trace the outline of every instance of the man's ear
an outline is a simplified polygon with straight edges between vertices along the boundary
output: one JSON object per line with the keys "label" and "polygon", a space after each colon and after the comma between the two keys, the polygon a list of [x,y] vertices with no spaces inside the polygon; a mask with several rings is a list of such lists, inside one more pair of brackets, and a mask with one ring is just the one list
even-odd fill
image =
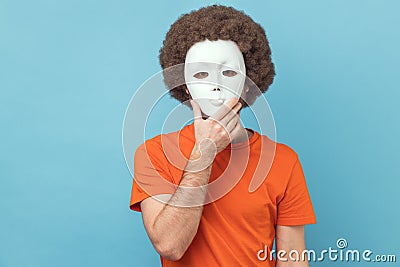
{"label": "man's ear", "polygon": [[190,93],[186,87],[185,90],[186,94],[188,94],[190,100],[191,99],[193,98],[191,96]]}
{"label": "man's ear", "polygon": [[249,88],[247,84],[244,84],[243,89],[241,96],[242,98],[246,99],[247,95],[249,91]]}
{"label": "man's ear", "polygon": [[243,106],[246,103],[247,97],[249,90],[249,86],[246,84],[244,84],[242,93],[240,98],[240,102],[242,103]]}

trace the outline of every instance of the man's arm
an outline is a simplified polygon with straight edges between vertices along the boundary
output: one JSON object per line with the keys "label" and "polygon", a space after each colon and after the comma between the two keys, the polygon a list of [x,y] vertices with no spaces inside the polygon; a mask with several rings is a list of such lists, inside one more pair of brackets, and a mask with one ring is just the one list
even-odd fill
{"label": "man's arm", "polygon": [[197,232],[203,208],[202,204],[206,195],[206,187],[208,183],[211,171],[211,166],[216,154],[225,148],[231,141],[231,139],[240,135],[242,130],[237,114],[241,106],[237,99],[233,99],[228,104],[219,110],[212,119],[203,120],[200,108],[196,102],[192,103],[195,118],[194,123],[196,142],[182,176],[181,181],[177,189],[166,204],[162,203],[151,197],[146,199],[141,202],[142,215],[145,228],[154,247],[161,256],[170,260],[178,260],[182,257],[193,240]]}
{"label": "man's arm", "polygon": [[[277,225],[276,230],[276,248],[277,256],[276,267],[308,267],[307,255],[305,255],[303,262],[303,251],[305,250],[304,229],[304,225],[294,226],[285,226]],[[281,255],[281,260],[278,254],[280,250],[285,251],[285,253]],[[297,251],[297,253],[293,252],[291,254],[291,258],[289,257],[290,251]],[[299,256],[297,261],[296,259],[297,255]],[[296,260],[291,260],[294,258]]]}
{"label": "man's arm", "polygon": [[[148,235],[158,253],[165,258],[172,260],[179,260],[183,255],[192,241],[197,231],[202,213],[203,206],[191,206],[192,204],[201,203],[204,201],[206,191],[198,187],[207,184],[209,179],[211,169],[211,165],[204,170],[193,173],[187,170],[191,168],[189,163],[184,172],[180,185],[176,191],[171,197],[167,204],[162,203],[155,199],[150,197],[141,202],[141,206],[143,221]],[[190,159],[195,160],[201,156],[199,150],[195,147],[192,152]]]}

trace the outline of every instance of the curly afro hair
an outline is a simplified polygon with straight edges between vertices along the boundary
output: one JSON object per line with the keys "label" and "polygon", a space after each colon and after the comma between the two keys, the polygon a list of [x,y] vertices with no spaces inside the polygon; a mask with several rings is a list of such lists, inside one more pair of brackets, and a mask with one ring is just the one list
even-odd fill
{"label": "curly afro hair", "polygon": [[[275,70],[271,58],[271,53],[268,41],[264,30],[259,24],[255,22],[246,14],[231,7],[216,5],[212,5],[183,15],[171,26],[160,50],[159,60],[164,72],[164,80],[169,89],[172,97],[183,103],[189,100],[189,96],[186,92],[186,86],[184,83],[184,74],[182,65],[184,64],[187,52],[191,46],[206,39],[212,41],[219,40],[232,40],[237,44],[243,55],[245,63],[247,77],[246,84],[250,90],[247,92],[245,102],[242,101],[244,107],[253,104],[256,98],[267,90],[272,83],[275,75]],[[168,68],[172,67],[180,64],[177,71],[175,68],[173,75],[167,75]]]}

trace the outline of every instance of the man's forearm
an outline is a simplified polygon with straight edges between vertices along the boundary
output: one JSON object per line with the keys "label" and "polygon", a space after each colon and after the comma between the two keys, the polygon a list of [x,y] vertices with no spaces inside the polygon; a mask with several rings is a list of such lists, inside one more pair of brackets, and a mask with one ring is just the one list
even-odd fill
{"label": "man's forearm", "polygon": [[179,186],[168,202],[160,212],[154,221],[153,227],[154,235],[156,235],[158,240],[163,246],[168,247],[169,253],[174,260],[181,258],[193,240],[198,228],[203,209],[203,205],[206,194],[206,187],[208,183],[211,171],[211,164],[208,164],[202,168],[198,165],[207,161],[212,163],[213,157],[205,154],[201,155],[197,145],[196,145],[193,150],[183,173],[181,181]]}
{"label": "man's forearm", "polygon": [[[277,225],[276,230],[276,251],[280,251],[284,254],[278,257],[276,263],[276,267],[309,267],[307,257],[304,257],[305,246],[304,231],[304,225],[292,226],[285,226]],[[297,254],[291,254],[293,250]],[[297,259],[297,255],[300,257]]]}

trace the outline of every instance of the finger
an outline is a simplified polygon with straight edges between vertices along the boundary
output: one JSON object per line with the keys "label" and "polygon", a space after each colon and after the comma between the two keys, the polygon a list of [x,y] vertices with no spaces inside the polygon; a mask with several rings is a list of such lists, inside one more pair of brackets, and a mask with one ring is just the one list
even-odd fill
{"label": "finger", "polygon": [[194,100],[190,100],[190,103],[192,107],[194,114],[194,119],[197,120],[201,119],[202,117],[201,110],[199,104]]}
{"label": "finger", "polygon": [[231,99],[219,109],[215,113],[212,117],[216,120],[220,120],[235,106],[238,101],[238,99],[239,98],[235,97]]}
{"label": "finger", "polygon": [[226,127],[227,131],[231,134],[234,129],[236,128],[239,123],[239,117],[235,117],[229,121],[226,125]]}
{"label": "finger", "polygon": [[227,125],[229,121],[233,119],[234,117],[238,115],[238,111],[239,111],[242,105],[241,103],[237,103],[233,108],[233,109],[228,112],[220,121],[223,125]]}

